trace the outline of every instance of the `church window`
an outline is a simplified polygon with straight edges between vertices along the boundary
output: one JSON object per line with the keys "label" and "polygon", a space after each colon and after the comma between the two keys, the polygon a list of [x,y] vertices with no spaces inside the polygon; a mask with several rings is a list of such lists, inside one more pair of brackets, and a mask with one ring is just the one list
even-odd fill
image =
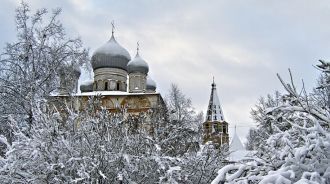
{"label": "church window", "polygon": [[105,82],[104,90],[107,91],[108,89],[108,82]]}
{"label": "church window", "polygon": [[116,90],[120,90],[120,83],[118,81],[116,85]]}

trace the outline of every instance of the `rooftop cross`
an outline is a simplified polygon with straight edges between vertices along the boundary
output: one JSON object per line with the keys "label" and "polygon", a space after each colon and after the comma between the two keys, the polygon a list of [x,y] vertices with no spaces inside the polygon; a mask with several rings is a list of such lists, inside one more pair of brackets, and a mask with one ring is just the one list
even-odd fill
{"label": "rooftop cross", "polygon": [[112,35],[114,35],[115,25],[114,24],[114,20],[111,21],[112,29]]}

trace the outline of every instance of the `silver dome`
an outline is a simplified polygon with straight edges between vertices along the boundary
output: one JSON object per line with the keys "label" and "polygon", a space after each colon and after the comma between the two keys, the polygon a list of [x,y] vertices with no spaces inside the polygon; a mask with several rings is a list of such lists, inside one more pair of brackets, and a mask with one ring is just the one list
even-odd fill
{"label": "silver dome", "polygon": [[93,82],[95,81],[90,80],[88,81],[84,81],[80,86],[80,90],[82,93],[85,92],[92,92],[93,90]]}
{"label": "silver dome", "polygon": [[95,51],[93,54],[91,62],[92,66],[94,70],[100,68],[117,68],[122,69],[127,71],[127,64],[131,59],[131,58],[127,50],[120,45],[115,39],[113,35],[112,35],[111,39],[106,43]]}
{"label": "silver dome", "polygon": [[155,81],[148,76],[147,75],[146,89],[149,90],[156,91],[156,86],[157,88]]}
{"label": "silver dome", "polygon": [[140,53],[137,53],[134,59],[133,59],[129,62],[127,66],[128,72],[128,73],[139,72],[146,74],[148,73],[149,69],[147,62],[140,57],[139,54]]}

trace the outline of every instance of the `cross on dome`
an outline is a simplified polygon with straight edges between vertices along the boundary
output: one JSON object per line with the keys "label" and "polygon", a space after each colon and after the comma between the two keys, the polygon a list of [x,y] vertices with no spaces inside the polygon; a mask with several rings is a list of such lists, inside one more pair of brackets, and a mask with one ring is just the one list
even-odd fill
{"label": "cross on dome", "polygon": [[112,29],[112,37],[114,34],[115,27],[114,20],[111,21]]}
{"label": "cross on dome", "polygon": [[139,51],[140,47],[139,40],[137,43],[137,55],[139,55]]}

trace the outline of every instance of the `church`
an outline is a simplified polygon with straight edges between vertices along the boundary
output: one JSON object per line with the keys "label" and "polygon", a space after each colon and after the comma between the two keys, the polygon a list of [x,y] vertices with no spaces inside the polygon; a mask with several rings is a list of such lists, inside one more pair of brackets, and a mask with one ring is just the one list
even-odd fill
{"label": "church", "polygon": [[65,111],[65,105],[70,105],[75,111],[82,111],[86,109],[90,99],[98,97],[100,100],[98,110],[105,109],[110,112],[118,112],[123,109],[125,109],[126,114],[132,117],[140,115],[142,113],[147,113],[164,112],[166,108],[162,96],[156,90],[156,82],[148,75],[149,69],[148,63],[140,56],[139,45],[138,43],[135,57],[131,58],[129,52],[117,42],[114,33],[114,27],[113,25],[110,39],[101,46],[95,50],[91,58],[91,64],[94,74],[93,79],[83,82],[80,86],[80,94],[78,91],[78,81],[81,74],[79,66],[71,68],[74,71],[72,75],[65,72],[71,70],[67,67],[63,67],[60,71],[60,87],[57,95],[53,95],[50,99],[50,102],[61,112]]}
{"label": "church", "polygon": [[[77,111],[82,111],[86,109],[90,99],[96,97],[100,97],[99,109],[105,109],[111,112],[117,112],[121,109],[126,109],[127,115],[132,116],[138,116],[142,113],[164,113],[166,110],[166,105],[160,93],[156,92],[156,84],[148,74],[149,70],[148,63],[140,56],[139,43],[137,46],[135,57],[131,58],[129,52],[117,42],[114,33],[114,25],[110,39],[104,44],[95,50],[91,58],[91,64],[93,69],[94,75],[93,79],[83,82],[80,86],[80,93],[78,93],[78,80],[81,74],[79,66],[70,69],[74,71],[72,76],[65,72],[70,68],[63,67],[60,72],[60,85],[59,94],[52,96],[51,101],[61,111],[65,109],[64,104],[69,104]],[[229,143],[228,124],[225,120],[217,92],[215,83],[213,78],[213,80],[208,108],[206,114],[206,120],[203,124],[203,143],[211,142],[216,145],[219,146]]]}

